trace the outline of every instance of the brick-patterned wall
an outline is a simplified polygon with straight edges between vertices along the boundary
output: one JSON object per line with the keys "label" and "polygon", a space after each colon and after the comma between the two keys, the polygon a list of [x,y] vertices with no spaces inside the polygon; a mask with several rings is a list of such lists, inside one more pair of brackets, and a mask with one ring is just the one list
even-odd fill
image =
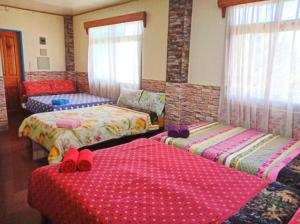
{"label": "brick-patterned wall", "polygon": [[182,90],[181,85],[180,83],[168,83],[170,82],[166,83],[166,105],[165,110],[166,114],[165,119],[165,127],[166,127],[170,124],[181,124],[180,118],[181,116],[181,102],[180,98],[182,94],[181,95]]}
{"label": "brick-patterned wall", "polygon": [[167,81],[177,83],[188,82],[189,53],[190,47],[191,28],[192,12],[193,0],[169,0],[169,15],[168,38],[167,75]]}
{"label": "brick-patterned wall", "polygon": [[81,92],[90,92],[89,82],[88,73],[84,72],[75,72],[75,74],[69,73],[69,79],[71,79],[75,81],[77,90]]}
{"label": "brick-patterned wall", "polygon": [[182,110],[181,115],[181,123],[188,124],[202,120],[212,121],[216,121],[218,118],[219,103],[220,95],[220,87],[214,86],[208,86],[192,84],[183,84],[183,87],[181,100]]}
{"label": "brick-patterned wall", "polygon": [[166,111],[166,125],[173,123],[178,124],[189,124],[194,123],[201,120],[214,121],[218,120],[218,114],[220,94],[220,87],[212,86],[206,86],[194,84],[182,83],[171,83],[167,82],[166,85],[166,94],[167,98]]}
{"label": "brick-patterned wall", "polygon": [[1,75],[0,80],[0,131],[7,130],[8,128],[8,120],[7,116],[6,101],[4,85],[3,78]]}
{"label": "brick-patterned wall", "polygon": [[[182,124],[189,124],[201,119],[215,119],[218,113],[217,108],[211,106],[218,103],[211,101],[210,93],[216,92],[212,87],[206,87],[199,85],[187,84],[188,80],[189,56],[191,32],[192,9],[193,5],[193,0],[169,0],[169,16],[168,37],[167,72],[166,95],[166,125],[171,123]],[[203,105],[206,103],[210,105]],[[212,90],[209,92],[206,90]]]}
{"label": "brick-patterned wall", "polygon": [[25,72],[25,80],[28,81],[35,81],[52,80],[62,80],[67,79],[67,73],[64,71],[50,71],[52,72],[46,71],[37,71],[35,72]]}
{"label": "brick-patterned wall", "polygon": [[75,67],[74,50],[74,45],[73,26],[73,16],[64,16],[64,26],[65,44],[65,55],[66,71],[75,71]]}
{"label": "brick-patterned wall", "polygon": [[155,80],[147,79],[142,79],[142,89],[153,92],[165,92],[166,88],[166,82],[164,81]]}
{"label": "brick-patterned wall", "polygon": [[218,118],[219,103],[220,95],[220,87],[214,86],[208,86],[195,84],[185,83],[174,83],[154,80],[144,79],[142,81],[142,88],[149,91],[158,92],[166,92],[166,126],[170,124],[191,124],[203,120],[212,121],[216,121]]}

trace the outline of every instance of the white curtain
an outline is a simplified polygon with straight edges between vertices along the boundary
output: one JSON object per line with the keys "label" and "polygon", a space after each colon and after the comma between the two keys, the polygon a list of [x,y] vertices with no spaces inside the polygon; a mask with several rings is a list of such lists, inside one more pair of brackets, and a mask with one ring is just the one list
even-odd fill
{"label": "white curtain", "polygon": [[219,117],[221,121],[231,124],[260,130],[288,136],[300,137],[300,0],[270,0],[257,3],[246,4],[234,7],[230,7],[227,12],[227,33],[225,63],[225,73],[221,92],[220,111]]}
{"label": "white curtain", "polygon": [[98,27],[89,29],[89,43],[88,64],[89,84],[91,93],[97,95],[114,99],[118,98],[120,92],[120,88],[125,87],[123,88],[139,89],[141,80],[141,60],[142,46],[143,24],[142,20],[135,22],[131,22],[113,25]]}

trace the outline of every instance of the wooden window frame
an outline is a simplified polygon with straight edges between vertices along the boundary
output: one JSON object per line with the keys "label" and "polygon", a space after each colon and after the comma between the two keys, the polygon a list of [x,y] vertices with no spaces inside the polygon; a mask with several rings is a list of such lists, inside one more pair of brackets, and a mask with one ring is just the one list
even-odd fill
{"label": "wooden window frame", "polygon": [[220,9],[221,7],[222,11],[222,17],[224,18],[226,15],[226,8],[232,6],[243,4],[258,2],[263,1],[267,1],[265,0],[218,0],[218,5]]}
{"label": "wooden window frame", "polygon": [[138,21],[143,21],[144,27],[146,27],[146,18],[147,16],[145,11],[141,12],[140,12],[123,15],[114,17],[97,20],[85,22],[84,24],[84,28],[85,28],[87,33],[90,28],[117,24],[129,22]]}

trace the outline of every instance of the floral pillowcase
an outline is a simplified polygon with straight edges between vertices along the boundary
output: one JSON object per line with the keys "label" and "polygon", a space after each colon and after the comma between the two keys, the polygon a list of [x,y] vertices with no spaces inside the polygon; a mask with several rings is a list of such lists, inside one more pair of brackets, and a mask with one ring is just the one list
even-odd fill
{"label": "floral pillowcase", "polygon": [[117,105],[134,109],[134,108],[143,109],[148,111],[155,112],[159,117],[163,113],[166,101],[166,98],[165,93],[157,93],[146,91],[141,90],[137,90],[122,88],[121,91],[120,95],[117,102]]}
{"label": "floral pillowcase", "polygon": [[154,112],[159,116],[162,115],[165,105],[166,101],[166,97],[165,93],[156,93],[147,91],[143,91],[141,98],[140,96],[139,106],[140,108]]}
{"label": "floral pillowcase", "polygon": [[139,101],[143,92],[143,90],[136,90],[132,89],[122,88],[121,91],[120,95],[117,102],[117,105],[127,107],[125,106],[134,107],[139,107]]}

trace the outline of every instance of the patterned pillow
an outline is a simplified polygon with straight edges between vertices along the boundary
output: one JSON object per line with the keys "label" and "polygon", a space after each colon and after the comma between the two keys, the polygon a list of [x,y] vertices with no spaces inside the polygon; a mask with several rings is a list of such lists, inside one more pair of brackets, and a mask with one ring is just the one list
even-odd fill
{"label": "patterned pillow", "polygon": [[132,89],[122,88],[121,91],[120,95],[117,102],[117,105],[121,106],[138,107],[139,103],[139,101],[143,92],[143,90],[136,90]]}
{"label": "patterned pillow", "polygon": [[166,96],[165,93],[156,93],[147,91],[143,91],[142,95],[139,102],[139,107],[145,109],[145,110],[149,110],[156,113],[158,116],[162,115],[165,105],[166,100]]}
{"label": "patterned pillow", "polygon": [[52,94],[52,90],[49,81],[27,81],[23,82],[24,89],[25,91],[25,95],[28,96],[43,95]]}
{"label": "patterned pillow", "polygon": [[54,80],[50,82],[51,87],[54,94],[60,93],[58,94],[65,93],[72,93],[76,92],[76,90],[75,88],[72,80]]}

